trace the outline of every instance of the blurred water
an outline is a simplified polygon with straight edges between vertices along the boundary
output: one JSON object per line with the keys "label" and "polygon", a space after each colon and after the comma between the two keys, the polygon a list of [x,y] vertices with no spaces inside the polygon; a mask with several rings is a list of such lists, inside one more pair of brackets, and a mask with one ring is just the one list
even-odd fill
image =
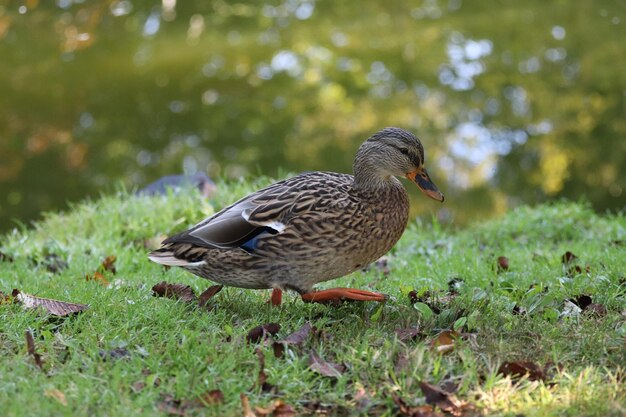
{"label": "blurred water", "polygon": [[626,56],[625,3],[621,1],[561,3],[536,0],[490,4],[456,0],[335,2],[290,0],[256,3],[163,0],[159,5],[147,0],[46,2],[27,0],[0,4],[0,230],[37,217],[41,211],[63,208],[69,202],[112,189],[119,182],[138,188],[166,174],[205,172],[214,178],[313,170],[350,171],[354,152],[362,140],[384,126],[397,125],[417,132],[426,146],[427,169],[446,195],[445,208],[424,200],[414,189],[414,214],[434,213],[444,220],[459,223],[500,213],[514,205],[564,197],[589,199],[598,210],[625,208]]}

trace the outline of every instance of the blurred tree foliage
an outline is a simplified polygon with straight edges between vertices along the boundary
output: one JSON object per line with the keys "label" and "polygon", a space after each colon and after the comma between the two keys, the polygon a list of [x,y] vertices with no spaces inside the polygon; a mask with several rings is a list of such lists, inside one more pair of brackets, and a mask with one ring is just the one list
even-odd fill
{"label": "blurred tree foliage", "polygon": [[129,186],[143,185],[165,174],[206,170],[212,177],[308,170],[349,171],[355,150],[362,140],[383,126],[397,125],[417,132],[427,147],[427,166],[448,199],[444,207],[420,200],[418,211],[438,207],[440,217],[460,221],[501,212],[511,205],[557,197],[588,198],[597,209],[622,209],[625,205],[626,168],[626,3],[621,1],[528,1],[464,2],[460,0],[388,1],[334,1],[290,0],[265,2],[108,0],[0,1],[0,228],[7,228],[12,218],[31,219],[40,211],[61,207],[67,201],[95,194],[122,179]]}

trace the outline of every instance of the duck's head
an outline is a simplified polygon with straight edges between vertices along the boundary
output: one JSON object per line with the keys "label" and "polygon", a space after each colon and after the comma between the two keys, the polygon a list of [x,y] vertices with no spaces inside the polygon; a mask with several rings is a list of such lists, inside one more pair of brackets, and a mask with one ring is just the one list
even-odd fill
{"label": "duck's head", "polygon": [[443,203],[444,197],[430,178],[424,166],[424,149],[419,139],[411,133],[400,128],[394,127],[387,127],[374,134],[362,144],[357,154],[354,166],[355,175],[359,181],[359,176],[377,176],[381,178],[389,178],[393,176],[404,176],[416,184],[425,195]]}

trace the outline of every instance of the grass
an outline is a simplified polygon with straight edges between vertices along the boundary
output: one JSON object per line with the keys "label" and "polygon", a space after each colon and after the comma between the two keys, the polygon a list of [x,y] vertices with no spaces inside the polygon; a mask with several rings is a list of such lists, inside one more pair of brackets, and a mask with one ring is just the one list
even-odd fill
{"label": "grass", "polygon": [[[124,192],[76,205],[67,213],[49,214],[32,228],[16,231],[1,237],[0,251],[14,259],[0,263],[0,291],[9,292],[14,288],[44,297],[89,304],[89,310],[60,320],[15,304],[0,304],[0,408],[2,416],[119,415],[167,415],[159,406],[165,395],[178,399],[192,399],[208,390],[219,389],[225,394],[223,404],[187,408],[186,415],[243,415],[239,394],[245,393],[253,406],[266,406],[278,398],[293,406],[299,415],[321,413],[328,415],[399,415],[393,394],[412,406],[426,403],[418,382],[457,386],[456,397],[475,404],[480,414],[510,416],[622,416],[626,411],[625,369],[626,359],[626,218],[622,215],[597,215],[587,205],[561,202],[534,208],[522,207],[501,218],[456,231],[434,224],[412,223],[388,258],[390,273],[386,276],[377,266],[325,284],[321,287],[350,286],[384,292],[392,297],[386,304],[347,304],[337,307],[306,304],[290,295],[279,309],[266,304],[269,292],[226,288],[213,299],[214,307],[210,312],[180,301],[152,297],[151,286],[161,281],[186,283],[199,293],[211,284],[179,269],[166,270],[147,260],[145,241],[183,229],[231,201],[268,182],[265,178],[256,181],[221,184],[217,195],[208,203],[195,193],[143,198]],[[275,321],[282,326],[277,338],[285,337],[309,321],[323,332],[277,359],[268,344],[246,344],[247,331],[258,325]],[[502,362],[522,360],[554,365],[547,381],[513,380],[497,373]],[[449,354],[441,355],[429,347],[431,338],[456,324],[466,335]],[[308,352],[313,349],[326,360],[347,365],[347,371],[336,380],[309,370]],[[585,294],[606,308],[606,314],[572,313],[564,300]],[[116,255],[117,274],[106,273],[110,286],[84,279],[108,255]],[[277,386],[279,394],[263,393],[255,386],[260,365],[254,352],[257,347],[265,353],[267,381]],[[582,272],[569,273],[560,260],[566,250],[575,253]],[[43,369],[28,355],[24,333],[31,329]],[[408,294],[413,289],[438,315],[411,306]],[[417,327],[421,335],[415,340],[399,341],[395,329]],[[45,267],[53,253],[69,266],[54,274]],[[511,267],[506,271],[496,271],[497,256],[507,256]],[[455,277],[459,283],[457,297],[447,297],[448,282]]]}

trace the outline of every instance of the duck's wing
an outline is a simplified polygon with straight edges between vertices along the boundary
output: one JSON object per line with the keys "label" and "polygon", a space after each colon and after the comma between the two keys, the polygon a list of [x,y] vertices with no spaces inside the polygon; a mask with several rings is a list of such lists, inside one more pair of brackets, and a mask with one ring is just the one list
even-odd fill
{"label": "duck's wing", "polygon": [[224,249],[241,247],[245,249],[246,244],[262,233],[278,234],[284,231],[286,226],[293,217],[312,208],[318,199],[315,192],[315,181],[319,173],[307,173],[273,184],[242,199],[212,216],[204,220],[188,230],[165,240],[164,245],[180,243],[187,243],[197,246],[220,248]]}

